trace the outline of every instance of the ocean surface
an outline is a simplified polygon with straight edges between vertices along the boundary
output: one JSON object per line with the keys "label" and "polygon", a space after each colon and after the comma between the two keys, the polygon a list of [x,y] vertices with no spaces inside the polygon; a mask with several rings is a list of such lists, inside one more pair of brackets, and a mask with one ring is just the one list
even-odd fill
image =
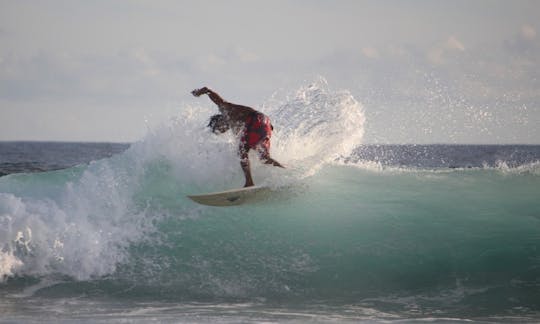
{"label": "ocean surface", "polygon": [[0,142],[0,322],[103,322],[202,322],[206,323],[273,322],[540,322],[540,145],[365,145],[362,141],[365,120],[362,106],[347,91],[335,92],[320,86],[307,86],[283,102],[266,105],[260,109],[271,116],[275,129],[271,150],[273,157],[287,166],[286,170],[263,165],[252,155],[252,168],[256,184],[269,186],[276,191],[261,202],[226,208],[198,206],[185,195],[240,187],[244,181],[236,154],[236,140],[233,134],[214,135],[204,126],[214,107],[184,107],[177,117],[152,130],[140,141],[129,144],[21,142]]}

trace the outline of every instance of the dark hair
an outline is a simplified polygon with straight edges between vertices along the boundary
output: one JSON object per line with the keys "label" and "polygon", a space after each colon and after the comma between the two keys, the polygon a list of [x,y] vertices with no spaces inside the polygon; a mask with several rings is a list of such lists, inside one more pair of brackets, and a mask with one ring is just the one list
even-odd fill
{"label": "dark hair", "polygon": [[229,128],[229,126],[226,120],[224,115],[220,114],[216,114],[218,115],[213,115],[210,119],[208,124],[207,127],[210,127],[213,133],[222,133],[226,132]]}

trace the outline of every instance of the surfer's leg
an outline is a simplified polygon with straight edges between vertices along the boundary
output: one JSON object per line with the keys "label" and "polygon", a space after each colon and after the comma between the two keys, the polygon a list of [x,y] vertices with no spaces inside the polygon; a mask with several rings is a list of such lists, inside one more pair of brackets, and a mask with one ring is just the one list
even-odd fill
{"label": "surfer's leg", "polygon": [[266,139],[260,143],[257,147],[258,155],[259,153],[259,158],[266,164],[271,164],[271,165],[283,168],[285,167],[277,161],[270,157],[269,150],[270,146],[270,142],[269,139]]}
{"label": "surfer's leg", "polygon": [[249,152],[249,147],[241,144],[239,149],[240,161],[241,167],[244,173],[245,179],[245,183],[244,187],[247,187],[254,186],[254,183],[252,177],[250,168],[250,164],[248,152]]}

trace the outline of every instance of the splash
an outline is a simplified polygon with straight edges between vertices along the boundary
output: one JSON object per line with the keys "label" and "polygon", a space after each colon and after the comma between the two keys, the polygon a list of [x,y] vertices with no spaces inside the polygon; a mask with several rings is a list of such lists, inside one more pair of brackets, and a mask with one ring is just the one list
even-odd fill
{"label": "splash", "polygon": [[275,155],[302,171],[298,175],[302,177],[314,174],[322,165],[340,159],[346,159],[352,154],[354,149],[361,143],[364,132],[365,117],[362,105],[347,91],[332,91],[324,78],[319,78],[308,86],[301,87],[294,95],[281,105],[277,104],[269,105],[267,113],[271,116],[276,129],[273,142]]}

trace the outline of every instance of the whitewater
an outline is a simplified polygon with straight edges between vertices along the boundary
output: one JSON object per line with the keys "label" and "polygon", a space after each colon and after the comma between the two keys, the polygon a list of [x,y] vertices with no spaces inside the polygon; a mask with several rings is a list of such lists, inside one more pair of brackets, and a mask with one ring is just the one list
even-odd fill
{"label": "whitewater", "polygon": [[118,154],[60,170],[14,173],[0,177],[0,321],[95,322],[127,321],[196,322],[297,322],[462,321],[538,321],[540,317],[540,153],[537,147],[507,147],[493,153],[493,148],[473,147],[467,156],[439,145],[427,153],[395,147],[390,155],[376,146],[364,147],[362,141],[366,122],[363,105],[346,90],[332,90],[322,79],[257,108],[271,117],[274,128],[271,155],[288,168],[270,168],[251,156],[255,184],[272,187],[277,193],[255,204],[224,208],[200,206],[189,200],[185,195],[229,189],[243,185],[235,134],[214,135],[206,126],[209,117],[217,111],[213,105],[183,106],[172,120],[150,130],[145,137]]}

